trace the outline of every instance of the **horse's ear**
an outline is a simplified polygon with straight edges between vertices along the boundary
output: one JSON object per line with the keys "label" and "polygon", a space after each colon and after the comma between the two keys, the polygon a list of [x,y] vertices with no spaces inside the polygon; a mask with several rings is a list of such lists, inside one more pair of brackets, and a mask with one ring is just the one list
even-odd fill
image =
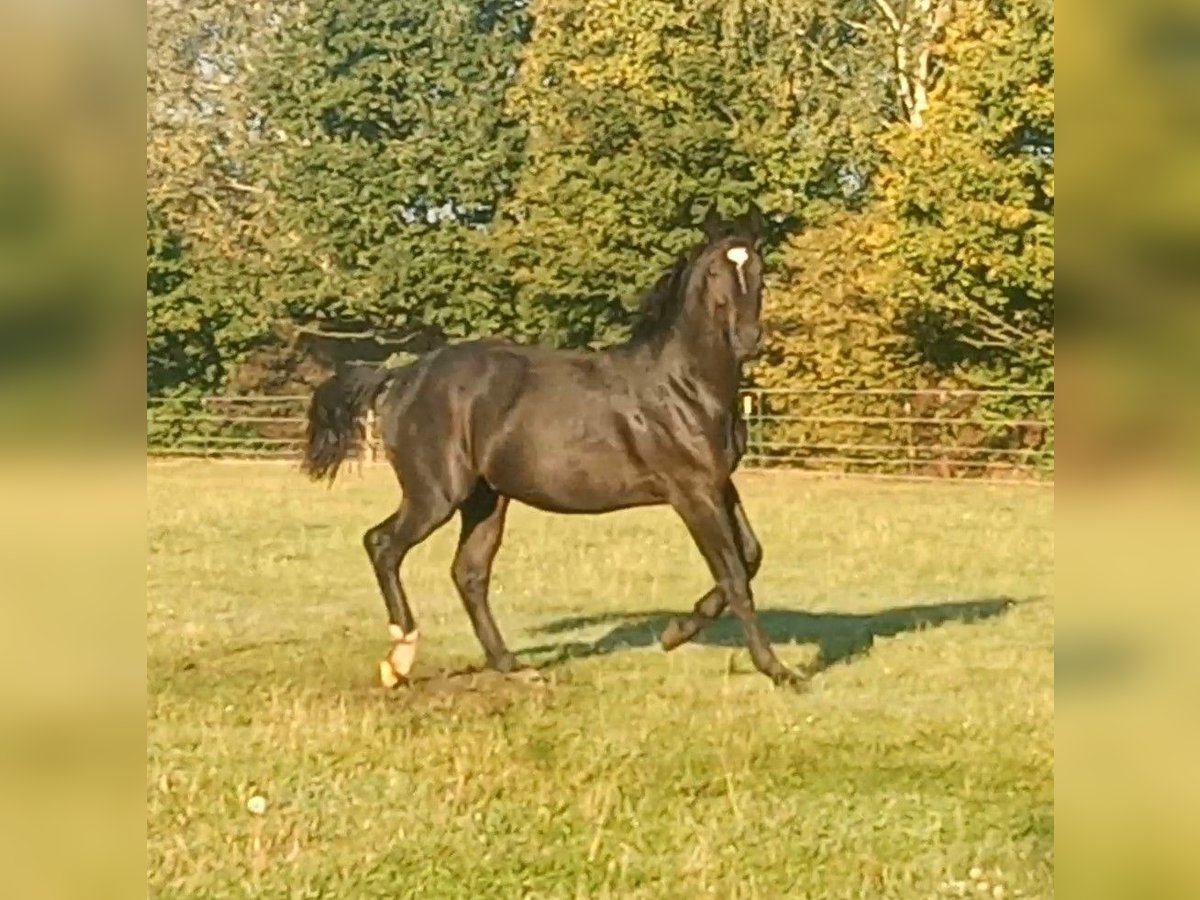
{"label": "horse's ear", "polygon": [[703,219],[701,227],[707,238],[711,241],[718,239],[722,233],[722,223],[721,218],[715,203],[709,206]]}
{"label": "horse's ear", "polygon": [[763,215],[756,202],[751,201],[745,215],[746,228],[755,239],[756,245],[761,244],[766,234],[767,224]]}

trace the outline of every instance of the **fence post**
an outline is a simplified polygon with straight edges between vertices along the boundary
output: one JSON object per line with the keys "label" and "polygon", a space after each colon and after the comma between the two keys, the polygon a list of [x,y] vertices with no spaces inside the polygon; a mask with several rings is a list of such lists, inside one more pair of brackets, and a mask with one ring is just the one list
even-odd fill
{"label": "fence post", "polygon": [[747,445],[744,455],[753,461],[754,455],[751,449],[755,444],[756,440],[754,431],[753,410],[754,406],[752,393],[746,391],[742,398],[742,411],[746,426],[747,434]]}

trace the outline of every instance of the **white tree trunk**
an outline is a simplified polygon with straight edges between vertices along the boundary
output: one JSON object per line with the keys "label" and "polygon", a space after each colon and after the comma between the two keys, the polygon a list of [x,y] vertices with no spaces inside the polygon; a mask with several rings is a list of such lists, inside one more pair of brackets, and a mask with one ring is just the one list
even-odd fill
{"label": "white tree trunk", "polygon": [[924,127],[934,72],[932,66],[937,45],[945,26],[953,12],[953,0],[915,0],[898,14],[891,0],[873,0],[884,19],[892,41],[897,96],[904,118],[912,128]]}

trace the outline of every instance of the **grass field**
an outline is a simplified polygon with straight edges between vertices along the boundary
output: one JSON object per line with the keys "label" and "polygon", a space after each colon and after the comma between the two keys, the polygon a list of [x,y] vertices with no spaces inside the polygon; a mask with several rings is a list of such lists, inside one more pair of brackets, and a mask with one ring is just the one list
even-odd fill
{"label": "grass field", "polygon": [[[403,570],[423,637],[414,686],[389,693],[376,686],[377,663],[387,648],[385,613],[359,540],[363,530],[391,511],[399,495],[389,471],[349,472],[331,491],[308,483],[289,466],[191,462],[149,465],[148,738],[149,880],[154,897],[691,898],[1052,897],[1053,552],[1050,490],[1028,487],[818,481],[787,473],[741,475],[738,482],[766,554],[755,597],[785,663],[829,663],[804,694],[776,690],[752,669],[733,622],[722,620],[696,644],[665,655],[652,643],[665,614],[684,612],[709,585],[705,568],[678,520],[665,508],[572,519],[514,507],[493,580],[493,607],[509,644],[526,661],[545,664],[542,684],[486,674],[451,674],[483,658],[448,575],[457,526],[453,522],[412,553]],[[255,794],[267,802],[262,816],[246,809]],[[1030,600],[1000,611],[1002,597]]]}

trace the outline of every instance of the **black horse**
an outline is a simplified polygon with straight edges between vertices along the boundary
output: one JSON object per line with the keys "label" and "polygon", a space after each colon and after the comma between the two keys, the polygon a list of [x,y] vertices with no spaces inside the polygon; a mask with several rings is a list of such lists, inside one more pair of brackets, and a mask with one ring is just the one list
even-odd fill
{"label": "black horse", "polygon": [[780,663],[756,615],[750,584],[763,555],[730,477],[745,448],[745,427],[736,410],[742,365],[760,351],[763,218],[754,205],[747,213],[726,222],[711,208],[703,221],[704,240],[682,255],[647,295],[630,341],[601,351],[566,351],[488,339],[446,346],[398,370],[359,368],[335,374],[316,389],[309,408],[304,469],[313,479],[330,478],[360,442],[360,416],[383,394],[377,407],[379,434],[402,489],[400,509],[364,534],[364,543],[386,603],[394,647],[379,669],[385,685],[394,686],[408,675],[416,651],[417,627],[398,576],[407,553],[458,512],[462,529],[451,573],[490,666],[505,673],[521,668],[500,634],[489,607],[488,586],[510,499],[555,513],[590,514],[668,503],[682,518],[717,582],[688,616],[671,622],[660,640],[667,651],[691,639],[729,606],[741,622],[755,667],[778,684],[800,684],[803,678]]}

